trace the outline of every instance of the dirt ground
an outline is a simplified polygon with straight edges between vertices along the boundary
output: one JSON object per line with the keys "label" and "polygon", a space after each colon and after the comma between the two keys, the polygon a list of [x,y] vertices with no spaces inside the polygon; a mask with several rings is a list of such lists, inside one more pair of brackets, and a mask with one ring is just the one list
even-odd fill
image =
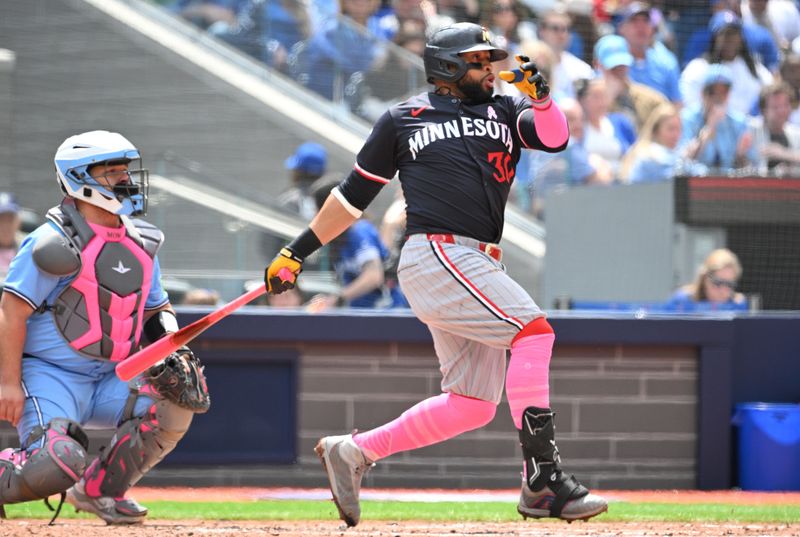
{"label": "dirt ground", "polygon": [[61,520],[54,526],[47,526],[45,520],[5,520],[0,523],[0,536],[75,537],[231,537],[235,536],[310,537],[334,536],[371,537],[472,537],[514,536],[549,537],[622,537],[655,536],[674,537],[719,536],[799,536],[800,525],[770,524],[751,524],[745,525],[725,524],[653,523],[615,523],[593,522],[566,524],[557,522],[473,523],[373,522],[365,521],[355,528],[347,529],[337,522],[201,521],[168,521],[148,520],[145,525],[134,527],[110,527],[99,521]]}
{"label": "dirt ground", "polygon": [[[320,537],[324,536],[361,537],[457,537],[532,536],[539,537],[647,537],[744,536],[800,536],[800,524],[731,524],[636,522],[613,522],[593,521],[572,523],[529,520],[509,523],[456,523],[363,521],[355,528],[348,529],[338,520],[316,522],[258,521],[169,521],[148,519],[143,526],[123,527],[109,527],[99,520],[75,520],[59,519],[53,527],[44,520],[9,519],[0,521],[0,536],[85,537],[237,537]],[[800,505],[800,493],[764,493],[733,491],[715,492],[688,491],[602,491],[612,501],[639,501],[673,503],[787,504]],[[319,490],[245,488],[200,489],[162,489],[136,488],[135,497],[142,502],[163,499],[190,501],[215,501],[252,500],[276,497],[313,497],[326,492]],[[484,495],[494,495],[505,499],[515,491],[479,491]],[[420,491],[421,495],[431,495],[431,491]],[[437,491],[450,494],[454,491]]]}

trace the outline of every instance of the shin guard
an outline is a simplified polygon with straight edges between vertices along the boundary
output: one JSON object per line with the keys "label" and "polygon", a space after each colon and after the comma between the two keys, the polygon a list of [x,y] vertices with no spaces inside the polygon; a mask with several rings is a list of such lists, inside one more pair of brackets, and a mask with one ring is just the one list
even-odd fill
{"label": "shin guard", "polygon": [[527,407],[523,413],[522,428],[519,432],[523,455],[525,463],[525,485],[532,491],[536,492],[548,487],[555,497],[550,508],[551,516],[559,517],[563,508],[567,502],[587,495],[589,491],[572,476],[567,477],[562,471],[560,465],[560,455],[554,439],[554,414],[551,410],[533,407]]}
{"label": "shin guard", "polygon": [[187,431],[194,413],[165,400],[159,400],[152,405],[145,415],[128,420],[118,428],[108,448],[89,466],[84,475],[85,491],[88,496],[93,497],[107,496],[120,499],[130,487],[140,480],[142,476],[171,452]]}
{"label": "shin guard", "polygon": [[86,468],[87,458],[88,438],[78,423],[63,418],[56,418],[51,421],[43,431],[40,427],[31,434],[28,443],[32,445],[43,440],[42,447],[26,450],[8,448],[0,452],[0,504],[10,504],[46,498],[54,494],[64,492],[78,480]]}

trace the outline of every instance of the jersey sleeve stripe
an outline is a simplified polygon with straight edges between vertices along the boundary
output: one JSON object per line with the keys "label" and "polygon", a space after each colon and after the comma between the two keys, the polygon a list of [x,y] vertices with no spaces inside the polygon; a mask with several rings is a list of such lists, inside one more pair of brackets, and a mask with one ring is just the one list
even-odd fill
{"label": "jersey sleeve stripe", "polygon": [[8,292],[16,296],[26,302],[34,310],[38,309],[38,306],[29,298],[19,291],[13,288],[9,287],[5,287],[2,292]]}
{"label": "jersey sleeve stripe", "polygon": [[391,180],[368,172],[359,166],[360,165],[356,162],[354,166],[355,170],[362,176],[366,179],[377,182],[383,184],[388,184]]}
{"label": "jersey sleeve stripe", "polygon": [[347,210],[349,214],[356,218],[360,218],[364,211],[362,211],[352,205],[345,197],[341,192],[338,186],[331,191],[331,193],[343,206]]}
{"label": "jersey sleeve stripe", "polygon": [[517,115],[516,126],[518,136],[522,143],[524,147],[528,149],[533,149],[528,144],[525,139],[522,133],[520,126],[520,122],[524,114],[527,112],[533,113],[531,108],[527,108]]}

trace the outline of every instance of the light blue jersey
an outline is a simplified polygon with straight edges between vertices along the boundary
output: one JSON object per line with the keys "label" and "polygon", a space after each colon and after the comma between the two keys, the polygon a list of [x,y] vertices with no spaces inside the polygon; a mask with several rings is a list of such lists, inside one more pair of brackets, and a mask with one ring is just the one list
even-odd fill
{"label": "light blue jersey", "polygon": [[[65,417],[76,421],[90,428],[105,428],[116,427],[122,418],[122,413],[129,395],[128,385],[116,377],[114,370],[116,363],[83,356],[69,345],[56,327],[53,314],[49,311],[36,311],[28,319],[22,366],[22,385],[26,398],[23,416],[17,428],[23,446],[29,448],[37,446],[26,446],[25,442],[35,426],[43,427],[55,417]],[[14,294],[35,309],[51,305],[63,290],[71,283],[75,276],[57,277],[41,271],[33,260],[33,250],[37,240],[57,226],[48,222],[27,236],[10,265],[3,292]],[[151,285],[145,304],[145,309],[157,309],[169,303],[168,296],[161,284],[159,262],[154,258]],[[147,397],[138,397],[133,415],[142,415],[153,402]]]}
{"label": "light blue jersey", "polygon": [[[38,238],[45,234],[47,226],[58,229],[53,224],[48,222],[35,230],[23,242],[19,251],[11,263],[5,283],[5,292],[10,292],[26,301],[34,310],[45,304],[52,304],[56,297],[71,283],[75,275],[64,277],[53,276],[42,271],[37,267],[32,257],[33,249]],[[27,336],[24,349],[24,354],[50,361],[57,361],[64,367],[74,366],[79,368],[85,365],[87,358],[79,353],[70,346],[57,330],[52,312],[46,311],[42,313],[35,312],[27,321]],[[156,256],[153,265],[151,287],[145,303],[145,309],[157,309],[168,303],[169,299],[161,284],[160,266]]]}
{"label": "light blue jersey", "polygon": [[681,103],[681,95],[679,87],[679,81],[681,73],[678,62],[673,53],[661,43],[657,41],[645,51],[645,59],[635,60],[629,71],[630,77],[633,81],[646,85],[658,91],[672,102]]}

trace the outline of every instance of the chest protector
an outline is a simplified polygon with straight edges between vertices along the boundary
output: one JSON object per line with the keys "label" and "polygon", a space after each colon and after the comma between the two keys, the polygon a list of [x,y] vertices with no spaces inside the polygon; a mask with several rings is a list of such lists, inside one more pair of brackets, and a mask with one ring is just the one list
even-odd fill
{"label": "chest protector", "polygon": [[[61,229],[67,239],[60,238],[64,249],[77,256],[78,273],[72,281],[57,297],[51,308],[57,328],[72,348],[88,357],[116,361],[124,360],[138,344],[141,333],[145,302],[150,290],[154,258],[163,240],[163,233],[157,228],[141,220],[131,220],[122,215],[123,227],[109,228],[87,222],[75,207],[68,201],[46,213],[47,218]],[[48,258],[54,263],[64,264],[64,251],[59,254],[50,248],[51,255],[41,256],[40,268],[47,270]]]}

